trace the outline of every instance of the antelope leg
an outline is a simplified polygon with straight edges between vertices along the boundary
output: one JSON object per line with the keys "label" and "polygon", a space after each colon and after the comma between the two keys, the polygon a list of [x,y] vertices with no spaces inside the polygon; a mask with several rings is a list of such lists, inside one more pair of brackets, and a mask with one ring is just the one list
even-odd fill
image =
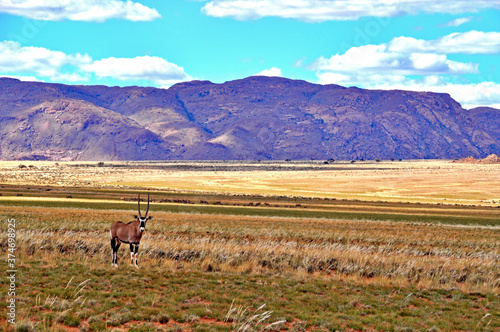
{"label": "antelope leg", "polygon": [[134,253],[134,245],[132,244],[130,244],[130,249],[131,261],[131,265],[133,265]]}
{"label": "antelope leg", "polygon": [[114,239],[111,238],[111,242],[112,254],[112,265],[114,265],[115,255],[114,243]]}
{"label": "antelope leg", "polygon": [[118,263],[118,258],[117,253],[121,244],[121,242],[117,239],[115,239],[115,267],[118,267],[117,261]]}
{"label": "antelope leg", "polygon": [[137,257],[138,253],[139,245],[136,245],[135,248],[135,267],[138,268],[138,262]]}
{"label": "antelope leg", "polygon": [[112,266],[113,266],[117,267],[117,251],[118,247],[117,247],[115,239],[111,239],[112,257]]}

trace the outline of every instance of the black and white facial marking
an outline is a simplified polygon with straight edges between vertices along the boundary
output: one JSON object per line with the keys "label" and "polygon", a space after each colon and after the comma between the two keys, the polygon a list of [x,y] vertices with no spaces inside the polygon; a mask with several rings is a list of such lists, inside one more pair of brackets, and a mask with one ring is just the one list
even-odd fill
{"label": "black and white facial marking", "polygon": [[139,220],[139,229],[141,233],[145,231],[146,224],[147,220],[151,220],[152,218],[152,216],[147,217],[141,217],[135,216],[135,218]]}

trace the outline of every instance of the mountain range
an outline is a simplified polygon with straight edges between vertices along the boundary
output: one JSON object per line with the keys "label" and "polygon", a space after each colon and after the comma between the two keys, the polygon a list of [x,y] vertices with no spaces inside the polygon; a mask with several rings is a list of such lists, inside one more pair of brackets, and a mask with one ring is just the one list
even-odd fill
{"label": "mountain range", "polygon": [[218,84],[207,81],[194,81],[175,84],[168,89],[135,86],[121,87],[70,85],[36,82],[24,82],[10,78],[0,78],[0,160],[207,160],[364,159],[451,159],[471,156],[482,158],[493,153],[500,154],[500,110],[484,107],[466,110],[447,94],[396,90],[371,90],[335,85],[323,85],[277,77],[252,76],[247,78]]}

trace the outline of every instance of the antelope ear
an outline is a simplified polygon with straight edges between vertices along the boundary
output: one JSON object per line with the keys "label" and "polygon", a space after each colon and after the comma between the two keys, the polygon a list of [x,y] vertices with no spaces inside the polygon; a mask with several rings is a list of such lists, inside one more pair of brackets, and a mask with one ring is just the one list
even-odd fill
{"label": "antelope ear", "polygon": [[139,219],[137,215],[134,215],[135,220],[136,219]]}
{"label": "antelope ear", "polygon": [[152,218],[152,216],[150,216],[149,215],[148,220],[151,220]]}

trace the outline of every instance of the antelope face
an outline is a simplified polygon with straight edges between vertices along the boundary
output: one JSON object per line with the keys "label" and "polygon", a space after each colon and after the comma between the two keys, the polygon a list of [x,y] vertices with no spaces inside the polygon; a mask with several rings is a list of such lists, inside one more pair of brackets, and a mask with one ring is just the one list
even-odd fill
{"label": "antelope face", "polygon": [[145,231],[146,224],[147,220],[151,220],[152,218],[152,216],[150,216],[146,218],[141,217],[137,219],[139,219],[139,228],[141,233]]}

